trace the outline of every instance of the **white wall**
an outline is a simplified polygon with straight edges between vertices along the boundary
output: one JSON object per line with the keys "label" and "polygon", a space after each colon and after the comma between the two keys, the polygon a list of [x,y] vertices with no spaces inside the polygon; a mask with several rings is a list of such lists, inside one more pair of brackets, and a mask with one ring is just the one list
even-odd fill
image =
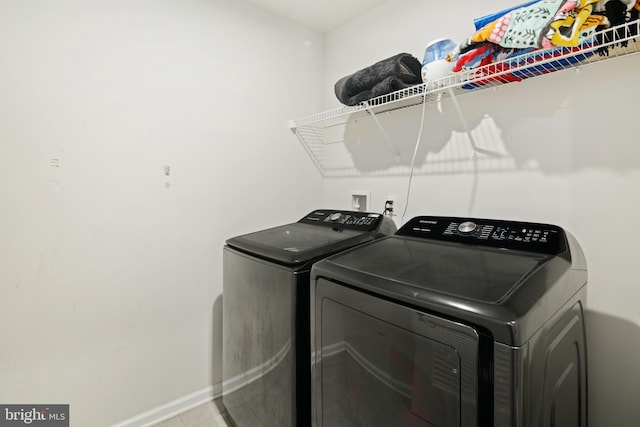
{"label": "white wall", "polygon": [[[634,75],[640,64],[639,55],[584,67],[580,72],[568,71],[461,97],[459,101],[478,144],[483,147],[501,147],[507,157],[499,161],[478,160],[477,169],[453,162],[440,168],[440,172],[424,174],[414,178],[406,219],[422,214],[488,217],[546,222],[561,225],[575,235],[585,250],[589,265],[588,336],[589,355],[590,425],[594,427],[635,427],[640,417],[640,368],[637,363],[640,358],[640,290],[637,269],[638,250],[635,227],[640,207],[640,150],[638,135],[636,98],[640,92]],[[329,34],[326,39],[325,109],[340,106],[333,94],[333,84],[340,78],[366,66],[400,52],[409,52],[421,60],[427,42],[441,36],[458,42],[473,32],[473,19],[515,4],[511,1],[485,2],[465,1],[454,4],[444,1],[395,0],[388,2]],[[348,207],[349,190],[370,190],[372,195],[373,210],[382,211],[387,195],[397,195],[401,212],[405,207],[408,178],[404,177],[332,178],[324,180],[325,205]],[[452,103],[442,102],[441,112],[434,106],[427,108],[419,167],[423,164],[427,152],[436,153],[465,135]],[[412,148],[417,136],[421,111],[413,110],[394,113],[411,119],[407,127],[390,132],[398,145]]]}
{"label": "white wall", "polygon": [[72,426],[104,426],[119,422],[186,396],[206,397],[221,390],[221,261],[223,241],[232,235],[296,219],[316,207],[323,194],[319,175],[287,126],[287,119],[321,109],[323,40],[320,35],[233,0],[33,1],[3,1],[0,17],[0,285],[0,403],[70,403]]}

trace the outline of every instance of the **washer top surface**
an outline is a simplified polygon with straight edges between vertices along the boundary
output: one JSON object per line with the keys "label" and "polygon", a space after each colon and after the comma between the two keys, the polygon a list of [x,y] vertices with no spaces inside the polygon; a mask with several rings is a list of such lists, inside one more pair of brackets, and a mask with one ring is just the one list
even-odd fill
{"label": "washer top surface", "polygon": [[228,246],[249,254],[285,265],[299,266],[337,252],[374,239],[379,235],[385,233],[383,229],[387,229],[386,235],[394,232],[396,228],[390,229],[389,219],[380,214],[360,212],[327,210],[316,210],[305,216],[297,222],[250,233],[232,238],[226,241]]}
{"label": "washer top surface", "polygon": [[331,258],[327,263],[365,275],[386,280],[396,291],[411,295],[419,295],[425,292],[435,292],[452,296],[462,299],[497,304],[506,298],[512,290],[549,260],[566,252],[566,241],[563,229],[551,225],[506,221],[444,217],[416,217],[410,221],[392,237],[353,251],[349,251]]}
{"label": "washer top surface", "polygon": [[418,298],[425,293],[435,292],[463,299],[496,304],[505,298],[514,286],[518,285],[522,279],[548,260],[551,256],[545,254],[527,253],[516,251],[503,251],[492,248],[481,248],[453,243],[428,241],[398,236],[393,236],[362,248],[332,257],[327,263],[339,267],[361,274],[385,280],[390,290]]}

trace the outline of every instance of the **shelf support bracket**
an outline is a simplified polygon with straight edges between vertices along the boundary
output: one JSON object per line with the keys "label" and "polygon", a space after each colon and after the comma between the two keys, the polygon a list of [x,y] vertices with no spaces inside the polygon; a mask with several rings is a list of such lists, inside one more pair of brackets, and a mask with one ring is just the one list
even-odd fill
{"label": "shelf support bracket", "polygon": [[475,140],[471,132],[465,117],[458,102],[457,98],[452,88],[449,86],[448,91],[453,103],[460,120],[467,134],[469,141],[474,153],[474,155],[478,155],[479,150],[475,142]]}
{"label": "shelf support bracket", "polygon": [[362,104],[367,112],[372,118],[381,133],[386,144],[390,150],[394,153],[396,157],[396,161],[398,161],[400,157],[400,153],[396,146],[393,143],[389,137],[381,123],[379,121],[375,112],[371,108],[369,104],[365,100]]}
{"label": "shelf support bracket", "polygon": [[470,144],[472,147],[474,155],[483,154],[495,157],[502,157],[502,155],[498,153],[478,147],[472,134],[465,117],[462,111],[452,87],[448,87],[448,91],[458,115],[467,134]]}

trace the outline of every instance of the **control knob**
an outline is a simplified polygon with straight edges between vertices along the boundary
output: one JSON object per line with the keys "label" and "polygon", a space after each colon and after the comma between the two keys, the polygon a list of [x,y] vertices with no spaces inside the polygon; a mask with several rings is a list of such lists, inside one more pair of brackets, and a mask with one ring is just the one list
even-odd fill
{"label": "control knob", "polygon": [[459,224],[458,228],[458,232],[462,234],[470,234],[474,232],[477,228],[477,224],[471,221],[467,221],[460,224]]}

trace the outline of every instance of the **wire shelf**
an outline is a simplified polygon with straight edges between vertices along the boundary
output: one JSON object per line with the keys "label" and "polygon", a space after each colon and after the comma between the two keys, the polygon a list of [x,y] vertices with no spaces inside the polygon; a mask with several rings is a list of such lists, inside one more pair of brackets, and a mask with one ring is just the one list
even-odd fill
{"label": "wire shelf", "polygon": [[[622,56],[639,53],[640,45],[636,40],[640,32],[640,21],[635,21],[601,31],[577,47],[567,47],[539,50],[476,68],[459,72],[431,81],[371,99],[356,106],[346,106],[314,114],[289,122],[289,127],[302,144],[322,175],[326,177],[372,175],[400,175],[409,173],[410,165],[401,161],[403,153],[391,143],[384,127],[377,118],[382,114],[419,105],[440,102],[445,99],[467,94],[558,71],[577,68]],[[483,156],[474,148],[469,150],[468,141],[461,144],[467,148],[444,150],[437,154],[429,153],[422,165],[413,173],[426,173],[459,170],[482,165],[492,168],[515,168],[514,164],[504,157],[506,153],[503,147],[494,147],[489,150],[498,156]],[[377,128],[381,136],[380,140],[390,146],[382,150],[392,160],[376,167],[362,168],[357,161],[358,153],[353,151],[345,136],[347,125],[351,126],[364,121],[372,122],[369,126]],[[446,164],[456,165],[454,169],[442,166]],[[454,150],[457,154],[452,156],[450,152]]]}

